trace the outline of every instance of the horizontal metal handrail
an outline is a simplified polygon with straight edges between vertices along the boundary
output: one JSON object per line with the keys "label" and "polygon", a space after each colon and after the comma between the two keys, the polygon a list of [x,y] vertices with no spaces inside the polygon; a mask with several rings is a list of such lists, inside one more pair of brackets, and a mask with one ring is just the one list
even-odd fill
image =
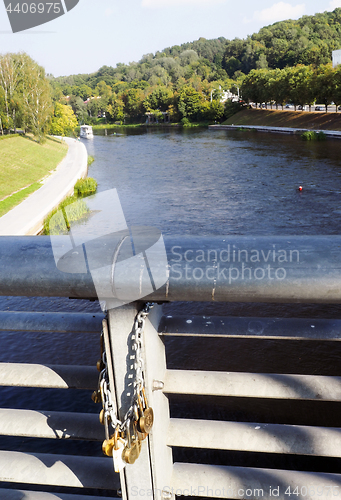
{"label": "horizontal metal handrail", "polygon": [[332,457],[341,457],[341,429],[311,426],[304,426],[242,422],[200,420],[171,418],[167,442],[169,446],[239,451],[248,452],[290,454]]}
{"label": "horizontal metal handrail", "polygon": [[165,336],[190,336],[216,338],[216,337],[227,338],[244,338],[295,340],[329,340],[336,341],[341,340],[341,320],[337,319],[281,318],[245,317],[231,317],[203,316],[192,316],[188,315],[184,316],[173,315],[171,316],[163,316],[160,322],[159,329],[160,335]]}
{"label": "horizontal metal handrail", "polygon": [[[224,237],[171,237],[164,238],[166,247],[169,277],[165,284],[148,296],[148,299],[158,301],[186,301],[299,302],[341,303],[341,236],[247,237],[232,236]],[[56,268],[50,237],[0,237],[0,295],[51,296],[61,296],[96,299],[97,295],[91,273],[76,273],[74,267],[67,273]],[[131,286],[136,277],[127,272],[120,274],[122,282],[115,283],[117,289]],[[91,249],[101,259],[103,240],[93,240]],[[105,241],[114,257],[117,242],[114,238],[112,249],[108,237]],[[56,238],[69,238],[62,236]]]}
{"label": "horizontal metal handrail", "polygon": [[101,331],[102,322],[104,315],[100,313],[69,313],[43,312],[11,311],[0,311],[0,331],[17,331],[67,333],[97,333]]}
{"label": "horizontal metal handrail", "polygon": [[[294,498],[321,498],[326,499],[336,493],[335,497],[340,492],[341,484],[341,474],[306,472],[301,472],[289,470],[280,470],[256,468],[180,463],[174,463],[172,483],[173,492],[179,495],[188,495],[209,498],[219,498],[237,500],[244,498],[256,499],[261,498],[276,498],[280,500],[291,498],[287,493],[290,486],[291,494],[296,487],[299,495]],[[323,495],[317,496],[317,491]]]}
{"label": "horizontal metal handrail", "polygon": [[100,424],[99,419],[97,414],[78,413],[70,412],[55,412],[28,410],[8,409],[0,409],[0,435],[12,436],[33,437],[51,439],[72,439],[94,441],[103,441],[105,438],[104,427]]}
{"label": "horizontal metal handrail", "polygon": [[106,497],[90,496],[92,497],[82,495],[64,494],[59,493],[57,494],[43,492],[20,490],[0,489],[0,500],[89,500],[89,498],[92,500],[111,500],[118,497]]}
{"label": "horizontal metal handrail", "polygon": [[96,366],[59,365],[25,364],[26,363],[0,363],[0,386],[25,387],[53,388],[56,389],[96,389],[98,381],[98,372]]}
{"label": "horizontal metal handrail", "polygon": [[285,374],[228,372],[177,370],[167,369],[163,389],[165,394],[177,394],[252,398],[325,401],[341,401],[341,377],[329,376]]}
{"label": "horizontal metal handrail", "polygon": [[112,460],[105,458],[50,454],[37,453],[37,454],[8,451],[0,451],[0,481],[8,481],[16,483],[21,483],[47,485],[82,488],[107,489],[118,489],[120,486],[119,475],[113,473],[113,469]]}

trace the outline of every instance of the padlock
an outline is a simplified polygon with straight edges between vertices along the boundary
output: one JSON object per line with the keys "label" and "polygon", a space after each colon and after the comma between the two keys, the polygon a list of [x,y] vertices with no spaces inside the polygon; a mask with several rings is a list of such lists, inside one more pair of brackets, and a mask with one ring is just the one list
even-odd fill
{"label": "padlock", "polygon": [[126,462],[123,460],[122,455],[123,451],[125,447],[126,443],[120,436],[119,438],[119,426],[117,426],[115,430],[114,437],[114,446],[112,451],[113,455],[114,469],[117,473],[121,472],[126,465]]}
{"label": "padlock", "polygon": [[101,391],[98,389],[93,392],[91,398],[93,401],[93,402],[97,404],[102,402]]}
{"label": "padlock", "polygon": [[102,425],[105,425],[105,412],[103,408],[100,412],[99,416],[99,420]]}
{"label": "padlock", "polygon": [[128,423],[127,428],[127,442],[123,450],[122,455],[122,459],[128,464],[134,464],[138,457],[139,457],[141,450],[141,442],[137,437],[137,435],[136,430],[133,436],[131,436],[130,431],[130,426]]}
{"label": "padlock", "polygon": [[148,434],[152,428],[154,420],[153,410],[152,408],[148,406],[148,402],[146,396],[144,387],[142,387],[142,393],[144,400],[145,409],[143,409],[142,402],[139,394],[137,395],[140,411],[142,413],[138,421],[137,428],[137,430],[143,434],[145,433]]}
{"label": "padlock", "polygon": [[103,453],[108,456],[111,457],[113,456],[113,450],[115,442],[114,441],[114,436],[111,436],[110,439],[106,439],[103,441],[102,448]]}
{"label": "padlock", "polygon": [[146,439],[148,435],[148,433],[143,433],[137,430],[137,438],[141,441],[142,441]]}
{"label": "padlock", "polygon": [[101,359],[97,361],[96,366],[98,371],[101,372],[105,367],[105,366],[102,359]]}
{"label": "padlock", "polygon": [[111,418],[109,413],[107,416],[108,417],[105,417],[105,411],[103,408],[100,412],[99,416],[99,420],[102,425],[105,425],[105,418],[108,418],[107,419],[108,424],[112,423],[111,422]]}
{"label": "padlock", "polygon": [[136,438],[132,440],[131,439],[131,444],[130,446],[126,445],[123,450],[122,455],[122,459],[128,464],[134,464],[135,462],[138,458],[140,454],[141,450],[141,442]]}

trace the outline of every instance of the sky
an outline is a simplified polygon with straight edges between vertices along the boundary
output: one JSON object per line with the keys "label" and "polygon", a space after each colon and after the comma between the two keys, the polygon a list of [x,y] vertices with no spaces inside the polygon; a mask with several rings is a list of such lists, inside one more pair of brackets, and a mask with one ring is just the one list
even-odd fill
{"label": "sky", "polygon": [[[282,1],[270,0],[238,0],[160,0],[82,0],[71,10],[62,16],[38,27],[17,33],[12,33],[4,2],[0,1],[0,53],[24,51],[45,68],[46,72],[58,76],[94,72],[104,65],[115,67],[117,63],[127,63],[140,60],[144,54],[155,52],[174,45],[192,41],[202,37],[209,39],[221,37],[232,39],[236,37],[243,38],[257,31],[262,27],[286,19],[297,19],[303,15],[312,15],[318,12],[331,11],[341,6],[341,0],[286,0]],[[18,2],[14,0],[12,4],[13,9]],[[31,2],[35,0],[25,0]]]}

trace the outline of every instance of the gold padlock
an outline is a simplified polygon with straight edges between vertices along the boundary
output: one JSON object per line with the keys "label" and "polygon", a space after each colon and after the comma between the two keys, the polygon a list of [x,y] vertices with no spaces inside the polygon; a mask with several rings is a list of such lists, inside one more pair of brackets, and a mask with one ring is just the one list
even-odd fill
{"label": "gold padlock", "polygon": [[102,401],[101,395],[101,391],[100,390],[97,390],[93,391],[91,398],[94,402],[94,403],[98,404],[96,403],[101,403]]}
{"label": "gold padlock", "polygon": [[[99,416],[99,420],[102,425],[105,425],[105,411],[103,408],[100,412]],[[111,422],[111,418],[109,413],[107,416],[107,421],[109,425]]]}
{"label": "gold padlock", "polygon": [[130,464],[134,464],[135,462],[138,458],[140,454],[141,450],[141,443],[136,437],[131,443],[130,447],[126,445],[122,453],[122,458],[126,463]]}
{"label": "gold padlock", "polygon": [[[134,464],[138,457],[139,457],[141,450],[141,442],[137,437],[136,429],[134,429],[134,434],[132,437],[130,434],[130,430],[128,426],[127,431],[127,443],[123,450],[122,455],[122,460],[128,464]],[[135,423],[134,426],[135,428]]]}
{"label": "gold padlock", "polygon": [[100,412],[99,416],[99,420],[102,425],[105,425],[105,412],[103,408]]}
{"label": "gold padlock", "polygon": [[102,448],[103,453],[108,456],[111,457],[113,456],[113,450],[117,450],[118,448],[118,440],[120,436],[119,427],[118,425],[116,426],[114,434],[110,436],[110,439],[106,439],[103,441]]}
{"label": "gold padlock", "polygon": [[101,359],[97,361],[96,364],[97,369],[100,373],[104,368],[105,366],[102,359]]}
{"label": "gold padlock", "polygon": [[149,434],[152,428],[154,420],[153,410],[152,408],[148,406],[148,402],[146,396],[144,387],[142,387],[142,392],[144,400],[145,405],[145,409],[143,410],[141,399],[139,394],[137,395],[138,399],[139,407],[142,414],[139,419],[138,421],[137,430],[142,433]]}
{"label": "gold padlock", "polygon": [[148,435],[147,433],[143,433],[137,430],[136,432],[137,434],[137,438],[141,441],[145,440],[146,439]]}
{"label": "gold padlock", "polygon": [[103,453],[108,456],[111,457],[113,456],[113,450],[115,443],[114,438],[112,435],[111,438],[109,440],[107,439],[103,441],[102,448]]}

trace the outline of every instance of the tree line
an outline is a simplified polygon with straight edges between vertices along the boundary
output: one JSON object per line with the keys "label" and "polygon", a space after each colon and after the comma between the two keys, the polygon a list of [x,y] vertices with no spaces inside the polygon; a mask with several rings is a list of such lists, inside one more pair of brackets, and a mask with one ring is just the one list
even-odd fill
{"label": "tree line", "polygon": [[77,90],[84,99],[90,87],[93,91],[100,80],[111,86],[116,84],[135,85],[139,82],[147,82],[150,87],[156,84],[168,85],[169,83],[176,84],[179,78],[189,79],[194,76],[211,81],[231,79],[237,80],[247,74],[253,69],[281,69],[299,64],[318,66],[331,62],[332,51],[341,48],[341,8],[337,8],[332,12],[325,12],[310,16],[304,16],[297,20],[281,21],[265,27],[244,39],[227,40],[223,37],[210,40],[203,38],[195,41],[173,46],[157,52],[144,55],[140,61],[127,64],[119,63],[114,67],[104,66],[94,73],[67,76],[54,79],[55,84],[68,96],[75,87],[83,87]]}
{"label": "tree line", "polygon": [[39,140],[48,132],[60,135],[69,133],[79,122],[92,124],[98,121],[136,123],[145,121],[147,112],[153,113],[158,120],[162,120],[166,111],[171,121],[220,121],[231,113],[230,104],[226,106],[221,102],[221,90],[230,90],[236,94],[240,88],[244,100],[256,102],[273,102],[277,105],[290,101],[295,105],[310,104],[316,100],[326,105],[331,102],[340,103],[339,93],[339,70],[332,70],[330,63],[332,50],[341,48],[341,8],[333,11],[281,22],[263,28],[258,32],[245,39],[228,40],[222,37],[210,41],[204,38],[143,56],[140,61],[127,64],[118,63],[116,67],[104,66],[94,73],[54,78],[26,54],[7,54],[0,56],[0,133],[5,129],[22,129],[32,131]]}
{"label": "tree line", "polygon": [[244,39],[227,40],[222,62],[222,67],[231,78],[235,78],[242,73],[247,74],[253,69],[267,68],[272,69],[281,69],[299,64],[317,67],[331,62],[332,51],[341,48],[341,9],[337,8],[332,12],[319,13],[312,16],[303,16],[297,20],[289,20],[278,22],[260,29],[260,31]]}
{"label": "tree line", "polygon": [[336,112],[341,102],[341,66],[333,68],[331,64],[325,64],[317,67],[311,66],[298,65],[281,69],[263,69],[253,70],[244,78],[241,88],[242,96],[245,101],[256,103],[269,103],[283,106],[287,102],[292,103],[295,107],[307,105],[310,107],[316,102],[325,105],[326,109],[333,101],[336,105]]}
{"label": "tree line", "polygon": [[53,101],[53,90],[49,80],[46,76],[44,68],[39,65],[26,53],[21,53],[8,53],[0,56],[0,133],[4,134],[4,130],[15,132],[19,129],[30,132],[41,142],[47,133],[62,134],[77,127],[77,121],[71,108]]}

